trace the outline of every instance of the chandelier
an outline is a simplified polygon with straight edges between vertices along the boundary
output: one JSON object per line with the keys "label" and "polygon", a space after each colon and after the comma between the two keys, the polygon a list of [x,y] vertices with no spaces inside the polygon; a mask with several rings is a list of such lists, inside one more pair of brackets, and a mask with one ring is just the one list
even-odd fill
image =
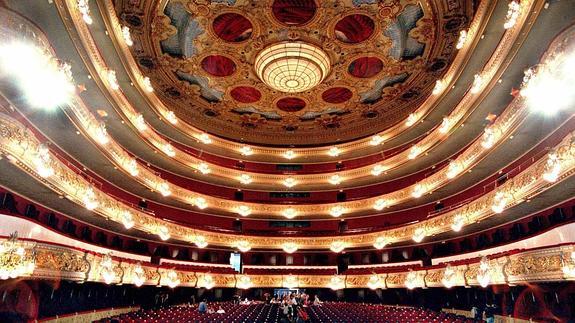
{"label": "chandelier", "polygon": [[170,288],[174,288],[178,286],[181,282],[178,274],[175,270],[172,269],[168,271],[166,275],[166,280],[167,284]]}
{"label": "chandelier", "polygon": [[561,256],[561,260],[563,264],[562,269],[563,272],[565,276],[571,277],[575,277],[575,264],[574,266],[575,260],[575,251],[572,251],[569,257],[566,257],[563,253]]}
{"label": "chandelier", "polygon": [[18,233],[16,231],[10,235],[9,239],[0,244],[0,279],[5,280],[11,278],[15,278],[26,275],[31,275],[35,268],[35,254],[34,250],[28,253],[21,243],[18,242]]}
{"label": "chandelier", "polygon": [[380,275],[374,274],[368,279],[367,285],[370,289],[374,290],[379,288],[384,285],[384,284],[379,276]]}
{"label": "chandelier", "polygon": [[455,269],[450,265],[452,264],[448,264],[444,271],[442,279],[442,283],[446,288],[450,288],[454,286],[456,281],[456,273]]}
{"label": "chandelier", "polygon": [[242,275],[237,278],[237,282],[236,284],[237,288],[242,289],[247,289],[251,288],[252,284],[251,280],[249,276]]}
{"label": "chandelier", "polygon": [[283,244],[282,243],[282,248],[286,253],[290,253],[290,254],[298,250],[298,246],[296,243],[292,242],[287,242]]}
{"label": "chandelier", "polygon": [[483,256],[480,262],[480,263],[477,275],[477,281],[479,282],[480,286],[484,288],[488,286],[491,280],[491,267],[488,260],[485,256]]}
{"label": "chandelier", "polygon": [[137,263],[134,268],[132,274],[132,282],[138,287],[142,286],[146,280],[145,272],[140,263]]}
{"label": "chandelier", "polygon": [[264,49],[256,56],[254,66],[258,77],[266,84],[272,88],[282,92],[293,93],[303,92],[314,87],[323,81],[330,71],[330,61],[328,55],[319,47],[303,42],[280,42],[272,45]]}
{"label": "chandelier", "polygon": [[407,275],[406,274],[405,282],[404,282],[406,287],[410,290],[414,289],[414,288],[418,287],[418,281],[417,283],[418,277],[418,276],[417,272],[416,272],[411,269],[409,269],[409,271]]}
{"label": "chandelier", "polygon": [[283,287],[290,289],[296,288],[298,285],[298,277],[290,274],[290,275],[284,277],[283,282]]}
{"label": "chandelier", "polygon": [[111,284],[116,278],[117,277],[116,272],[111,254],[106,254],[102,256],[102,259],[100,265],[101,269],[100,273],[106,284]]}
{"label": "chandelier", "polygon": [[208,274],[204,274],[202,279],[199,281],[198,286],[209,290],[215,286],[215,282],[213,276],[212,276]]}
{"label": "chandelier", "polygon": [[341,276],[335,275],[331,277],[329,284],[329,288],[333,290],[337,290],[345,288],[345,281],[343,277]]}

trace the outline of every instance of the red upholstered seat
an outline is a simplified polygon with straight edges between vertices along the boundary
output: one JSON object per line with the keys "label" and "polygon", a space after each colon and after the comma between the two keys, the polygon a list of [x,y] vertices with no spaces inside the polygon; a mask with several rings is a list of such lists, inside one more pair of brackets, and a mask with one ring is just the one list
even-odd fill
{"label": "red upholstered seat", "polygon": [[[326,302],[319,306],[313,306],[305,308],[311,322],[327,323],[364,322],[388,322],[403,323],[428,322],[451,323],[471,323],[473,320],[447,313],[430,311],[425,309],[406,307],[398,307],[373,304],[337,302]],[[116,319],[123,323],[142,322],[195,322],[202,323],[221,322],[250,323],[257,322],[272,323],[280,321],[280,313],[279,306],[275,304],[267,305],[262,303],[247,305],[235,305],[229,302],[210,303],[210,306],[216,309],[220,306],[227,312],[223,314],[213,313],[215,314],[199,313],[195,307],[179,306],[154,310],[138,311],[120,315],[115,317],[101,320],[99,322],[108,322],[112,319]]]}

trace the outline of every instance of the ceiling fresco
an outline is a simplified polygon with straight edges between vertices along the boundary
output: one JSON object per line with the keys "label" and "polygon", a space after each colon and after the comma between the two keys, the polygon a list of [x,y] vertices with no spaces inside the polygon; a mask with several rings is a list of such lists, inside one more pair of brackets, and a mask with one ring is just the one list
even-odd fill
{"label": "ceiling fresco", "polygon": [[[459,31],[467,27],[473,14],[471,1],[460,0],[440,1],[421,1],[403,0],[389,1],[361,0],[331,1],[298,0],[222,1],[195,0],[141,1],[121,1],[120,17],[133,31],[134,44],[132,51],[144,74],[149,77],[159,97],[180,119],[212,134],[233,140],[264,145],[318,145],[347,141],[371,135],[403,120],[430,94],[436,80],[440,78],[453,59]],[[271,56],[277,48],[296,51],[301,47],[299,61],[278,59],[279,55]],[[302,79],[288,80],[281,70],[283,62],[289,68],[301,69]],[[297,90],[287,90],[286,85],[299,85]],[[305,49],[313,53],[311,58],[306,56]],[[265,58],[266,51],[273,52]]]}

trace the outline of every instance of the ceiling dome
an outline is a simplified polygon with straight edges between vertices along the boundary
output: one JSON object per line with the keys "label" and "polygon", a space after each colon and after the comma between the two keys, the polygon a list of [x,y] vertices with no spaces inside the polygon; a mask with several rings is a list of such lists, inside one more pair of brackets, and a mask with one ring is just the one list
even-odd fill
{"label": "ceiling dome", "polygon": [[273,89],[283,92],[292,93],[302,92],[310,89],[321,83],[324,78],[329,74],[330,68],[330,60],[326,53],[318,47],[304,42],[283,42],[271,45],[260,52],[256,57],[254,67],[257,74],[262,81]]}

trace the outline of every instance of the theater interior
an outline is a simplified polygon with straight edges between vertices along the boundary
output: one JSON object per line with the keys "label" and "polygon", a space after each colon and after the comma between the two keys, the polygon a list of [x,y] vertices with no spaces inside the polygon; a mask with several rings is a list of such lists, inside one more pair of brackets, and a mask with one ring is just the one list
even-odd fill
{"label": "theater interior", "polygon": [[0,322],[575,322],[575,0],[1,0],[0,5]]}

